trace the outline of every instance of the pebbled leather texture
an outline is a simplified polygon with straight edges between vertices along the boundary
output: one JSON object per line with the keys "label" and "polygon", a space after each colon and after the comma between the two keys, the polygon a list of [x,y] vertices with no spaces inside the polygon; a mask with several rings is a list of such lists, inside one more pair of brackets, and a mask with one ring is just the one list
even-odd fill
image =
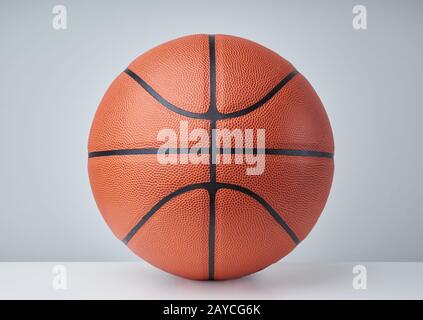
{"label": "pebbled leather texture", "polygon": [[216,35],[216,72],[217,94],[217,109],[223,113],[229,113],[241,110],[253,104],[268,93],[277,83],[295,69],[291,64],[274,52],[252,41],[236,37],[223,35]]}
{"label": "pebbled leather texture", "polygon": [[201,35],[196,35],[192,36],[188,36],[167,42],[152,49],[145,53],[130,64],[129,69],[140,75],[148,83],[154,84],[154,89],[172,103],[185,109],[185,110],[199,113],[206,112],[209,105],[210,88],[209,81],[210,74],[209,69],[209,48],[207,36]]}
{"label": "pebbled leather texture", "polygon": [[334,153],[334,149],[333,138],[329,121],[326,113],[317,94],[305,78],[299,73],[271,99],[261,107],[248,114],[238,117],[222,120],[217,122],[217,128],[221,128],[234,129],[261,128],[266,130],[266,148],[272,148],[312,150]]}
{"label": "pebbled leather texture", "polygon": [[115,80],[109,88],[104,96],[96,113],[91,129],[89,141],[89,152],[107,150],[139,148],[159,148],[162,143],[157,141],[157,135],[161,129],[166,128],[173,129],[179,137],[180,121],[188,121],[189,131],[198,128],[209,130],[210,125],[207,120],[187,118],[183,116],[170,111],[163,106],[153,98],[126,74],[122,73]]}
{"label": "pebbled leather texture", "polygon": [[[262,175],[246,175],[247,164],[216,164],[216,183],[213,190],[208,153],[204,164],[159,164],[155,154],[135,154],[90,157],[88,163],[91,187],[99,209],[112,232],[136,254],[158,268],[179,276],[197,280],[235,278],[256,272],[279,260],[295,248],[296,242],[262,203],[245,192],[223,187],[231,185],[240,186],[264,200],[288,226],[300,241],[304,239],[316,223],[325,205],[331,186],[334,168],[333,157],[269,154],[265,154],[265,169]],[[188,121],[189,131],[200,128],[210,131],[212,122],[206,118],[197,119],[176,113],[159,102],[128,74],[123,72],[114,80],[100,103],[92,125],[88,146],[88,152],[130,149],[157,148],[163,143],[156,140],[160,129],[169,128],[180,134],[180,121]],[[216,120],[216,128],[239,129],[266,129],[266,148],[315,151],[333,154],[334,146],[330,124],[322,103],[311,85],[301,74],[297,74],[260,107],[237,117]],[[150,50],[133,61],[128,68],[150,86],[164,99],[181,109],[198,114],[205,114],[212,103],[211,95],[210,40],[209,35],[193,35],[170,41]],[[222,114],[240,111],[258,102],[296,68],[273,51],[249,40],[227,35],[214,35],[216,110]],[[196,189],[180,191],[191,184],[200,184]]]}
{"label": "pebbled leather texture", "polygon": [[289,237],[273,219],[264,208],[253,199],[241,193],[231,190],[222,189],[217,192],[216,199],[216,266],[215,279],[219,279],[236,278],[246,274],[250,274],[258,271],[276,262],[291,251],[296,246]]}
{"label": "pebbled leather texture", "polygon": [[143,227],[141,231],[129,242],[129,248],[150,263],[168,272],[181,276],[194,279],[207,279],[208,275],[208,229],[209,215],[204,213],[209,211],[209,200],[208,191],[200,189],[188,192],[172,199],[158,211],[154,215]]}

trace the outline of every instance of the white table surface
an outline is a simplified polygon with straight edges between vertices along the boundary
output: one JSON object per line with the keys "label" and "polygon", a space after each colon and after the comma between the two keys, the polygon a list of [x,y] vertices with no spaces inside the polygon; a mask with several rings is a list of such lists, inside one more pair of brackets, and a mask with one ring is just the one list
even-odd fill
{"label": "white table surface", "polygon": [[[288,263],[280,262],[254,275],[235,280],[210,282],[187,280],[170,275],[152,267],[144,262],[103,262],[99,263],[85,262],[18,262],[1,262],[0,267],[0,299],[375,299],[423,299],[423,263],[370,263],[366,262],[348,263]],[[367,290],[354,290],[352,283],[354,276],[352,269],[357,264],[364,265],[367,270]],[[66,269],[67,289],[56,289],[52,283],[58,279],[54,271],[55,265],[63,265]]]}

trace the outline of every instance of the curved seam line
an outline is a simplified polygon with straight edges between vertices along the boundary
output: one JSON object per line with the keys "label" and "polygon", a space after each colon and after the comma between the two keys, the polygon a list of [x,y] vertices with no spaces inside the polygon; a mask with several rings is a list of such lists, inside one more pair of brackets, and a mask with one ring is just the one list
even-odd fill
{"label": "curved seam line", "polygon": [[274,87],[261,99],[257,102],[250,106],[242,109],[241,110],[229,113],[219,113],[219,119],[235,118],[238,117],[243,116],[247,114],[256,110],[265,104],[275,96],[287,83],[299,73],[297,70],[293,70],[286,76]]}
{"label": "curved seam line", "polygon": [[301,242],[295,233],[278,213],[268,202],[257,194],[250,190],[244,187],[237,185],[225,183],[217,183],[219,189],[224,188],[238,191],[247,195],[254,199],[261,204],[274,219],[287,233],[296,245],[297,245]]}
{"label": "curved seam line", "polygon": [[187,111],[181,108],[174,105],[168,101],[164,98],[139,76],[128,68],[124,72],[134,80],[142,87],[157,101],[162,105],[168,109],[178,114],[183,115],[187,117],[201,119],[207,119],[207,113],[198,113]]}
{"label": "curved seam line", "polygon": [[262,205],[266,210],[274,219],[287,233],[296,245],[301,242],[295,233],[278,213],[267,201],[251,190],[241,186],[233,184],[215,182],[217,183],[208,183],[191,184],[181,188],[169,194],[163,198],[152,207],[137,223],[128,233],[122,241],[127,244],[139,230],[161,207],[172,199],[187,192],[199,189],[206,189],[207,191],[215,193],[219,189],[228,189],[238,191],[252,198]]}
{"label": "curved seam line", "polygon": [[163,97],[156,91],[146,82],[134,72],[128,68],[124,70],[127,75],[135,81],[151,95],[155,100],[168,109],[178,114],[183,115],[190,118],[211,120],[214,117],[215,120],[219,120],[238,117],[243,116],[256,110],[267,103],[270,100],[293,78],[299,73],[297,70],[294,70],[286,76],[274,87],[262,98],[254,104],[241,110],[235,112],[229,113],[223,113],[216,111],[213,117],[210,113],[210,111],[203,113],[198,113],[187,111],[181,108],[174,105],[167,100]]}
{"label": "curved seam line", "polygon": [[174,198],[184,193],[198,189],[207,189],[208,183],[199,183],[197,184],[191,184],[172,192],[163,198],[152,207],[133,227],[128,233],[122,241],[127,244],[137,232],[154,214],[156,212],[164,205],[169,201]]}

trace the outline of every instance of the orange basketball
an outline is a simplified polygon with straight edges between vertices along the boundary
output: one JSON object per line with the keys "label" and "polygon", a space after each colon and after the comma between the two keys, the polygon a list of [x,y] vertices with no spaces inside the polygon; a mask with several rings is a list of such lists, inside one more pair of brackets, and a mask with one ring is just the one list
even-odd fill
{"label": "orange basketball", "polygon": [[[105,220],[115,235],[140,257],[161,269],[176,275],[193,279],[226,279],[239,277],[259,271],[285,256],[306,237],[316,222],[326,202],[332,181],[334,166],[333,158],[334,146],[330,123],[318,96],[304,77],[288,62],[272,51],[256,43],[238,37],[223,35],[192,35],[173,40],[150,50],[136,59],[112,83],[101,102],[94,119],[89,139],[89,157],[88,166],[91,185],[97,204]],[[164,140],[168,142],[173,138],[177,140],[177,145],[162,153]],[[265,144],[259,142],[259,136],[263,133]]]}

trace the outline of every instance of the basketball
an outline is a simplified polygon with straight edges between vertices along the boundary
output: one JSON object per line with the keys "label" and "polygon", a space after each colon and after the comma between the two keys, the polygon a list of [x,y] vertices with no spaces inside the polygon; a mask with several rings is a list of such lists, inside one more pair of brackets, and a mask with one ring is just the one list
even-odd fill
{"label": "basketball", "polygon": [[318,220],[328,198],[334,170],[334,142],[328,117],[318,96],[304,76],[278,54],[252,41],[229,35],[190,35],[167,42],[148,51],[137,58],[110,85],[97,110],[91,128],[88,146],[88,169],[92,191],[101,214],[114,235],[145,261],[171,274],[198,280],[221,280],[241,277],[261,270],[283,258],[304,240]]}

